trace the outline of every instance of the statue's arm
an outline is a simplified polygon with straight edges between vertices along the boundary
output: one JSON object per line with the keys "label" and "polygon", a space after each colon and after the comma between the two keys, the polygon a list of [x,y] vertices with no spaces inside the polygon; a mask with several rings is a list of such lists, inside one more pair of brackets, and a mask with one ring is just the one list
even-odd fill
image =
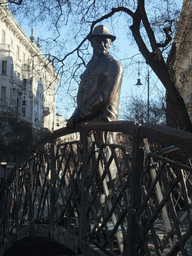
{"label": "statue's arm", "polygon": [[82,122],[86,120],[86,118],[78,107],[77,107],[72,115],[69,119],[67,123],[67,127],[72,128],[74,128],[76,124],[77,123]]}
{"label": "statue's arm", "polygon": [[106,106],[110,104],[115,100],[116,96],[119,91],[121,87],[123,74],[123,69],[120,63],[119,62],[115,62],[109,70],[110,75],[109,76],[109,81],[105,88],[104,93],[104,99]]}
{"label": "statue's arm", "polygon": [[116,94],[119,93],[122,81],[123,71],[122,67],[120,63],[116,61],[114,61],[109,64],[109,66],[108,70],[102,73],[101,74],[98,78],[97,84],[96,85],[94,84],[95,87],[93,91],[93,95],[92,96],[87,98],[87,102],[84,105],[86,106],[81,106],[81,109],[77,107],[75,111],[71,117],[68,121],[67,126],[70,127],[74,127],[76,123],[92,120],[99,113],[104,109],[116,99]]}

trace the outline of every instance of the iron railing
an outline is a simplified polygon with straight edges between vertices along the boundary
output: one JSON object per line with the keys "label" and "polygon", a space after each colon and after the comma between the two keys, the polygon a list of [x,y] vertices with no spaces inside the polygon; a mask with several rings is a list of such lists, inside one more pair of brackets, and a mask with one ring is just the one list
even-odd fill
{"label": "iron railing", "polygon": [[[1,224],[1,247],[5,245],[11,236],[24,227],[33,224],[47,224],[53,226],[64,227],[78,236],[80,249],[85,253],[85,244],[93,244],[107,255],[192,255],[192,168],[191,164],[192,148],[192,135],[187,133],[162,126],[147,124],[141,126],[132,122],[112,122],[110,123],[84,123],[74,130],[64,128],[56,131],[31,149],[15,167],[6,182],[2,184],[0,192],[1,200],[1,214],[0,218]],[[106,133],[115,132],[119,135],[120,144],[106,144],[94,139],[101,131]],[[81,140],[62,143],[62,137],[75,132],[80,132]],[[117,173],[114,179],[111,174],[113,169]],[[124,146],[123,138],[127,138]]]}

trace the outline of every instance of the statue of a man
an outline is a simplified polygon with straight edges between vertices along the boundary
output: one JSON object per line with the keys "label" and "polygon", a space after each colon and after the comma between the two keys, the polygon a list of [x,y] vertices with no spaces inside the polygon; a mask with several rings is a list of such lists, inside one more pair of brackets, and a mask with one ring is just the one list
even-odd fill
{"label": "statue of a man", "polygon": [[100,25],[94,28],[93,33],[88,36],[90,42],[93,49],[93,54],[92,58],[89,62],[85,71],[81,76],[81,80],[78,92],[77,99],[77,107],[71,117],[68,121],[67,126],[73,128],[77,123],[87,121],[116,121],[118,118],[118,110],[120,98],[120,93],[122,80],[123,70],[121,64],[112,57],[108,52],[112,42],[117,38],[110,34],[109,30],[106,26]]}
{"label": "statue of a man", "polygon": [[[90,40],[93,50],[93,54],[92,58],[89,62],[85,71],[82,75],[77,97],[77,107],[71,117],[68,121],[67,126],[73,128],[78,122],[93,121],[95,122],[100,121],[116,121],[118,118],[118,111],[123,71],[121,64],[112,57],[108,52],[112,42],[117,38],[110,34],[109,30],[106,26],[100,25],[94,28],[93,33],[89,35],[88,39]],[[88,142],[89,147],[91,147],[93,141],[98,141],[109,144],[113,144],[115,139],[114,137],[115,133],[98,131],[89,135]],[[107,175],[106,181],[116,179],[116,173],[117,169],[114,162],[110,166],[110,179]],[[110,157],[110,148],[106,147],[104,153],[107,161]]]}

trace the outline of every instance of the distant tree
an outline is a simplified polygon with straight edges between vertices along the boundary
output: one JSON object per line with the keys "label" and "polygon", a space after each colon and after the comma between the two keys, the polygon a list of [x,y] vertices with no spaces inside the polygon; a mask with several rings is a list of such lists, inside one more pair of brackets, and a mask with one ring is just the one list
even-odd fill
{"label": "distant tree", "polygon": [[8,112],[4,112],[6,113],[1,113],[0,118],[0,135],[1,133],[0,140],[0,161],[15,162],[19,159],[34,142],[32,126],[29,122],[18,121],[16,116],[13,115]]}
{"label": "distant tree", "polygon": [[148,116],[148,103],[142,99],[134,97],[130,98],[132,99],[126,101],[122,115],[121,115],[123,119],[140,123],[140,124],[148,122],[148,117],[150,122],[156,124],[165,124],[166,113],[165,104],[163,101],[150,101],[149,108],[149,118]]}
{"label": "distant tree", "polygon": [[[0,99],[0,109],[1,107],[0,116],[0,161],[15,162],[19,160],[26,151],[28,149],[39,140],[46,136],[49,132],[47,128],[43,128],[41,124],[38,129],[33,127],[31,122],[26,121],[25,117],[25,113],[22,112],[23,104],[22,96],[26,94],[26,86],[30,85],[32,80],[32,76],[34,72],[32,59],[28,59],[26,63],[21,65],[20,74],[19,76],[13,75],[10,78],[14,86],[15,92],[11,99],[11,105],[7,99],[3,103]],[[41,72],[41,67],[36,67],[37,71]],[[25,77],[26,83],[22,82]]]}
{"label": "distant tree", "polygon": [[[167,57],[166,50],[170,48],[174,34],[176,25],[181,11],[177,9],[177,2],[173,0],[154,1],[148,0],[123,0],[101,1],[97,0],[91,1],[87,0],[77,1],[68,0],[66,1],[60,0],[50,1],[36,0],[32,1],[26,0],[8,0],[14,13],[21,17],[23,15],[33,22],[37,24],[44,21],[49,22],[50,29],[54,29],[54,37],[52,42],[48,38],[49,49],[55,45],[60,46],[63,50],[63,56],[59,55],[52,56],[52,59],[56,65],[59,64],[60,75],[64,74],[64,83],[68,83],[67,91],[70,87],[71,82],[78,81],[78,71],[81,66],[85,65],[86,61],[90,56],[87,40],[87,34],[91,33],[94,26],[98,23],[109,19],[113,27],[118,27],[118,20],[123,17],[125,24],[125,32],[130,38],[130,32],[143,57],[162,83],[169,95],[169,102],[173,108],[176,114],[178,127],[186,131],[192,132],[192,125],[183,99],[174,83],[171,79],[166,64]],[[63,34],[64,38],[60,38],[61,32],[65,30],[67,32]],[[72,61],[67,59],[73,54]],[[72,48],[75,42],[76,47]],[[71,42],[69,44],[69,38],[71,38]],[[70,73],[70,77],[65,77]]]}

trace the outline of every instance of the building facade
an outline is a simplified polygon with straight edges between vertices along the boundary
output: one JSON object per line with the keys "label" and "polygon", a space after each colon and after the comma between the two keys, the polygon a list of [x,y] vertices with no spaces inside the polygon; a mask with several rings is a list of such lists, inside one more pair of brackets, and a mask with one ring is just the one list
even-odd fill
{"label": "building facade", "polygon": [[7,4],[0,4],[0,113],[6,113],[14,116],[17,118],[17,122],[24,121],[28,122],[32,124],[32,128],[38,131],[44,129],[52,131],[54,129],[56,101],[55,102],[56,86],[59,80],[55,69],[48,59],[43,54],[40,49],[39,41],[34,42],[33,31],[31,37],[29,38],[15,20],[8,7]]}
{"label": "building facade", "polygon": [[[22,157],[25,152],[33,143],[39,139],[42,132],[57,130],[66,126],[66,120],[60,114],[56,113],[56,88],[59,78],[54,67],[48,58],[41,52],[39,40],[35,41],[33,34],[33,29],[30,37],[23,31],[11,13],[6,2],[0,0],[0,183],[6,178],[16,162]],[[63,137],[62,142],[66,142],[79,139],[79,133]]]}

